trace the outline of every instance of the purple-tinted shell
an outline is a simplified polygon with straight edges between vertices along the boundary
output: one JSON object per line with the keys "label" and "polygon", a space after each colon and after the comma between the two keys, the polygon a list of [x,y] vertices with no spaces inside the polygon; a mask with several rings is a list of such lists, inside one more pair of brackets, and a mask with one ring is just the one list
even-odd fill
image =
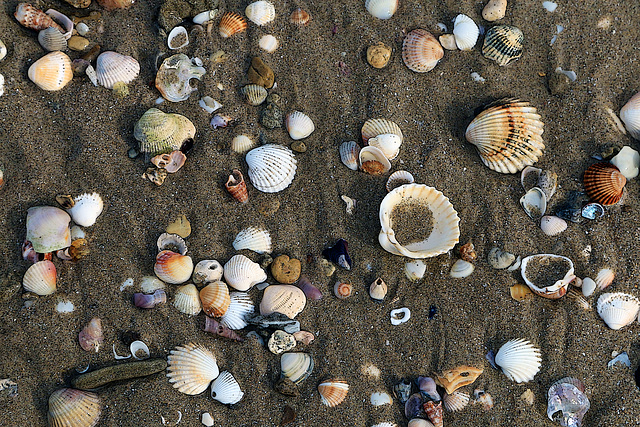
{"label": "purple-tinted shell", "polygon": [[417,380],[418,386],[421,392],[427,396],[432,400],[438,402],[442,399],[437,391],[437,386],[435,382],[432,378],[419,376]]}
{"label": "purple-tinted shell", "polygon": [[321,291],[310,282],[308,278],[302,276],[296,285],[298,287],[303,291],[307,299],[314,300],[320,300],[323,296]]}
{"label": "purple-tinted shell", "polygon": [[205,331],[223,337],[241,342],[245,340],[242,337],[234,331],[225,326],[221,325],[219,322],[212,318],[205,316],[205,325],[203,329]]}
{"label": "purple-tinted shell", "polygon": [[580,427],[584,416],[590,407],[590,403],[587,397],[584,393],[584,386],[580,380],[568,377],[553,383],[548,392],[548,401],[547,414],[550,419],[559,422],[561,426],[570,427]]}
{"label": "purple-tinted shell", "polygon": [[405,416],[410,420],[416,418],[427,418],[425,411],[424,413],[423,405],[425,401],[424,397],[419,393],[413,393],[405,403]]}
{"label": "purple-tinted shell", "polygon": [[154,308],[157,304],[165,303],[167,298],[164,290],[158,288],[154,293],[150,295],[141,293],[134,293],[133,299],[136,306],[137,307],[145,309],[149,309]]}
{"label": "purple-tinted shell", "polygon": [[487,354],[486,353],[486,358],[494,369],[499,370],[501,369],[496,365],[495,360],[495,352],[494,354],[493,350],[489,350]]}
{"label": "purple-tinted shell", "polygon": [[211,125],[214,129],[227,127],[226,126],[230,123],[231,120],[232,119],[226,116],[216,115],[212,118],[211,123]]}
{"label": "purple-tinted shell", "polygon": [[39,257],[37,252],[35,251],[31,242],[27,240],[25,240],[22,246],[22,253],[23,259],[31,262],[35,264],[39,261]]}
{"label": "purple-tinted shell", "polygon": [[79,343],[82,348],[86,351],[93,352],[98,352],[100,347],[103,343],[104,339],[103,333],[101,325],[101,320],[98,318],[93,318],[80,332],[78,336]]}
{"label": "purple-tinted shell", "polygon": [[323,250],[322,255],[329,260],[348,270],[350,270],[352,263],[351,259],[348,253],[348,245],[345,239],[339,239],[334,246]]}

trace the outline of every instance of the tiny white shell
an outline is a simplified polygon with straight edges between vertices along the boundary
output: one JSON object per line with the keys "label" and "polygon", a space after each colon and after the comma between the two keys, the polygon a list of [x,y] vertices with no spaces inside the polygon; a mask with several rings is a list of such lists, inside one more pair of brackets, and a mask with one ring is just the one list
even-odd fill
{"label": "tiny white shell", "polygon": [[184,347],[178,346],[175,350],[171,350],[168,360],[167,375],[171,384],[181,392],[190,395],[196,395],[202,393],[209,385],[212,380],[218,377],[219,371],[215,357],[211,351],[200,344],[188,343]]}
{"label": "tiny white shell", "polygon": [[463,14],[459,14],[454,21],[454,27],[453,34],[454,34],[457,47],[461,50],[471,50],[475,45],[479,35],[479,28],[471,18]]}
{"label": "tiny white shell", "polygon": [[189,39],[187,31],[183,26],[175,26],[168,35],[167,42],[168,47],[172,50],[176,50],[185,47],[189,44]]}
{"label": "tiny white shell", "polygon": [[83,22],[81,22],[76,25],[76,29],[79,35],[84,36],[90,31],[90,29],[88,25]]}
{"label": "tiny white shell", "polygon": [[384,20],[389,19],[393,16],[397,9],[399,1],[397,0],[365,0],[365,7],[367,10],[373,17]]}
{"label": "tiny white shell", "polygon": [[214,10],[210,10],[198,13],[196,16],[194,16],[192,20],[194,24],[198,24],[201,25],[205,23],[214,19],[218,14],[219,10],[217,9],[212,9]]}
{"label": "tiny white shell", "polygon": [[230,372],[224,371],[211,383],[211,397],[224,404],[234,404],[240,401],[244,395],[237,381]]}
{"label": "tiny white shell", "polygon": [[504,374],[510,379],[519,383],[531,381],[540,369],[541,361],[540,350],[533,346],[529,341],[522,339],[514,339],[504,344],[499,350],[495,356],[495,361],[496,365],[500,366]]}
{"label": "tiny white shell", "polygon": [[426,264],[423,260],[417,259],[419,260],[407,261],[404,268],[405,274],[409,280],[416,281],[421,279],[424,277],[426,270]]}
{"label": "tiny white shell", "polygon": [[294,179],[297,166],[297,161],[292,151],[288,148],[280,145],[272,144],[267,144],[249,151],[246,155],[245,159],[249,168],[248,173],[250,180],[254,187],[260,191],[268,193],[278,192],[288,187]]}
{"label": "tiny white shell", "polygon": [[582,282],[582,292],[585,297],[588,297],[592,295],[597,287],[597,286],[596,282],[592,279],[588,277],[585,277]]}
{"label": "tiny white shell", "polygon": [[272,35],[268,34],[270,35],[264,35],[259,41],[259,47],[266,51],[266,52],[271,53],[275,52],[277,49],[279,45],[277,38]]}
{"label": "tiny white shell", "polygon": [[272,244],[269,232],[265,229],[251,226],[240,231],[233,242],[233,246],[235,250],[239,251],[243,249],[248,249],[260,254],[270,253],[272,249]]}
{"label": "tiny white shell", "polygon": [[216,260],[201,260],[196,266],[193,272],[193,282],[197,284],[204,283],[208,283],[218,281],[222,278],[223,272],[223,268],[221,264]]}
{"label": "tiny white shell", "polygon": [[212,98],[208,96],[205,96],[200,99],[199,103],[200,107],[204,109],[206,112],[210,114],[214,112],[222,107],[222,104]]}
{"label": "tiny white shell", "polygon": [[563,219],[556,216],[543,216],[541,219],[540,227],[543,232],[548,236],[555,236],[563,232],[567,227],[567,222]]}
{"label": "tiny white shell", "polygon": [[315,126],[313,122],[310,117],[303,113],[299,111],[295,111],[286,116],[286,127],[289,134],[292,139],[297,140],[303,139],[307,137],[315,130]]}
{"label": "tiny white shell", "polygon": [[213,427],[215,422],[211,414],[207,412],[206,412],[202,414],[201,419],[201,423],[206,426],[209,427]]}
{"label": "tiny white shell", "polygon": [[390,395],[388,393],[384,392],[375,392],[371,394],[370,401],[373,406],[391,405],[392,403],[392,399]]}
{"label": "tiny white shell", "polygon": [[242,291],[247,291],[256,284],[264,281],[268,278],[266,274],[259,265],[243,255],[234,255],[224,266],[224,276],[228,285],[237,290]]}
{"label": "tiny white shell", "polygon": [[353,170],[358,170],[358,165],[360,148],[355,141],[347,141],[340,144],[339,151],[342,163],[350,169]]}
{"label": "tiny white shell", "polygon": [[85,227],[92,226],[95,222],[98,216],[102,213],[103,207],[103,201],[99,194],[94,192],[90,194],[88,193],[83,194],[74,198],[75,205],[67,211],[68,212],[76,224]]}
{"label": "tiny white shell", "polygon": [[617,330],[631,323],[637,317],[640,310],[640,301],[634,296],[623,293],[605,293],[600,296],[597,302],[597,310],[599,315],[605,322],[610,329]]}
{"label": "tiny white shell", "polygon": [[113,89],[114,83],[121,82],[127,84],[133,81],[138,75],[140,71],[140,65],[134,58],[111,51],[107,51],[100,54],[97,59],[96,66],[96,73],[99,84],[109,89]]}
{"label": "tiny white shell", "polygon": [[253,302],[248,294],[244,292],[230,292],[230,303],[229,307],[222,317],[221,316],[220,324],[234,330],[238,330],[242,329],[248,325],[246,318],[252,314],[255,310]]}
{"label": "tiny white shell", "polygon": [[599,290],[602,290],[608,287],[613,281],[615,277],[615,273],[610,269],[606,268],[600,270],[597,275],[595,281]]}
{"label": "tiny white shell", "polygon": [[459,259],[452,266],[450,272],[450,277],[455,278],[463,278],[467,277],[472,274],[475,268],[473,264],[465,260]]}
{"label": "tiny white shell", "polygon": [[405,307],[397,309],[391,310],[390,315],[391,324],[395,326],[406,322],[411,318],[411,313],[409,309]]}
{"label": "tiny white shell", "polygon": [[143,341],[137,340],[130,343],[130,351],[133,358],[137,360],[142,360],[146,359],[150,357],[150,352],[148,347]]}
{"label": "tiny white shell", "polygon": [[401,144],[402,144],[402,138],[395,134],[390,133],[388,134],[382,134],[368,140],[369,145],[380,149],[389,160],[393,160],[398,156]]}
{"label": "tiny white shell", "polygon": [[151,294],[160,289],[166,289],[166,284],[156,277],[154,276],[143,276],[140,282],[140,287],[143,293],[147,294]]}
{"label": "tiny white shell", "polygon": [[231,150],[237,153],[244,153],[250,150],[255,147],[256,143],[253,139],[246,135],[242,134],[234,137],[231,142]]}
{"label": "tiny white shell", "polygon": [[275,7],[271,2],[263,0],[259,0],[248,5],[245,10],[245,15],[254,23],[259,26],[263,26],[271,22],[275,19],[276,15]]}

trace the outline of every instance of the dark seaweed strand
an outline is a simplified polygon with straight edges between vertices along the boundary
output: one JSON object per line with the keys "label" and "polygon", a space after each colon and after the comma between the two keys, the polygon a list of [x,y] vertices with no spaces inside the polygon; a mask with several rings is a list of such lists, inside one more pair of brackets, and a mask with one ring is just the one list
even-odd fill
{"label": "dark seaweed strand", "polygon": [[158,358],[142,361],[125,363],[99,369],[79,376],[72,381],[72,387],[83,390],[90,390],[98,388],[112,382],[147,376],[165,370],[167,366],[167,362],[163,359]]}

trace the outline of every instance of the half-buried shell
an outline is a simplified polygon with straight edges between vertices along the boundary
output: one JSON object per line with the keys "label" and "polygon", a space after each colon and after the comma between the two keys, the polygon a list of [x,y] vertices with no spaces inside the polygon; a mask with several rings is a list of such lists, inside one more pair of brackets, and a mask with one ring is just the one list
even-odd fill
{"label": "half-buried shell", "polygon": [[402,56],[404,64],[411,70],[415,72],[424,73],[433,69],[444,55],[444,51],[438,40],[430,33],[426,30],[422,29],[415,29],[408,34],[403,41]]}
{"label": "half-buried shell", "polygon": [[614,330],[618,330],[634,321],[637,316],[640,309],[640,301],[634,296],[624,293],[605,293],[600,296],[597,302],[597,311],[608,327]]}
{"label": "half-buried shell", "polygon": [[187,118],[181,115],[165,113],[157,108],[149,108],[138,121],[134,128],[134,136],[140,143],[140,151],[150,157],[160,154],[179,150],[186,141],[195,137],[196,129],[192,122]]}
{"label": "half-buried shell", "polygon": [[74,426],[93,427],[98,423],[100,417],[102,405],[100,400],[97,394],[87,391],[68,388],[64,388],[56,391],[49,396],[48,422],[50,427],[70,427]]}
{"label": "half-buried shell", "polygon": [[522,54],[523,48],[524,36],[521,30],[515,27],[507,25],[499,25],[489,29],[486,34],[482,50],[482,54],[487,58],[496,61],[500,66],[504,66],[518,59]]}
{"label": "half-buried shell", "polygon": [[219,374],[216,358],[210,350],[199,344],[189,343],[183,347],[179,346],[174,350],[171,350],[168,360],[167,375],[171,384],[181,392],[190,395],[196,395],[202,393]]}
{"label": "half-buried shell", "polygon": [[254,84],[250,84],[245,86],[241,89],[242,94],[244,95],[247,102],[248,103],[253,106],[257,106],[263,103],[267,97],[268,94],[266,89],[259,85]]}
{"label": "half-buried shell", "polygon": [[403,140],[403,135],[401,130],[399,126],[394,122],[390,120],[383,118],[376,118],[372,119],[368,119],[363,125],[361,129],[361,134],[363,142],[366,144],[370,138],[372,138],[382,134],[394,134],[400,137],[401,140]]}
{"label": "half-buried shell", "polygon": [[288,187],[294,179],[297,167],[297,162],[293,153],[289,148],[280,145],[272,144],[268,144],[255,148],[247,153],[245,159],[249,168],[248,173],[250,180],[254,187],[260,191],[268,193],[278,192]]}
{"label": "half-buried shell", "polygon": [[626,177],[620,172],[618,168],[611,164],[606,162],[601,162],[590,166],[584,173],[583,180],[585,191],[592,201],[606,206],[615,204],[622,198],[624,187],[626,183]]}
{"label": "half-buried shell", "polygon": [[300,383],[310,376],[314,367],[314,362],[312,356],[306,353],[303,353],[286,353],[282,354],[280,363],[282,376],[289,379],[296,384]]}
{"label": "half-buried shell", "polygon": [[233,242],[234,249],[238,251],[244,249],[248,249],[260,254],[270,253],[272,249],[272,242],[270,234],[266,229],[252,226],[240,231]]}

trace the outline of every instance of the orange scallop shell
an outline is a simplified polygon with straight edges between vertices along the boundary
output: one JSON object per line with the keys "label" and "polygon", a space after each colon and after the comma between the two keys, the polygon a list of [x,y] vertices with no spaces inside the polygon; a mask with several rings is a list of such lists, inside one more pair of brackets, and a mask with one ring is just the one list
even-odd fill
{"label": "orange scallop shell", "polygon": [[585,172],[583,178],[584,187],[587,194],[591,200],[602,205],[612,205],[618,202],[622,197],[624,187],[626,183],[626,179],[616,166],[606,162],[601,162],[590,166]]}
{"label": "orange scallop shell", "polygon": [[25,290],[42,296],[52,294],[56,289],[56,276],[57,274],[55,266],[51,260],[43,260],[34,264],[28,269],[23,278],[23,286]]}
{"label": "orange scallop shell", "polygon": [[245,19],[239,14],[235,12],[228,12],[223,15],[219,24],[219,32],[222,38],[227,38],[233,35],[245,31],[247,27],[247,23]]}
{"label": "orange scallop shell", "polygon": [[186,282],[191,276],[193,269],[193,262],[191,257],[167,250],[163,250],[157,255],[154,267],[154,271],[158,278],[170,284],[178,284]]}
{"label": "orange scallop shell", "polygon": [[403,42],[402,55],[403,61],[408,68],[415,72],[424,73],[429,71],[435,67],[439,61],[444,55],[444,51],[438,40],[430,33],[426,30],[422,29],[415,29],[406,36]]}
{"label": "orange scallop shell", "polygon": [[207,284],[200,292],[200,299],[202,303],[202,307],[206,314],[213,317],[221,317],[226,313],[230,305],[230,296],[227,285],[221,281],[217,281]]}
{"label": "orange scallop shell", "polygon": [[333,379],[321,383],[318,387],[318,391],[321,397],[322,403],[330,407],[336,406],[343,402],[348,393],[349,385],[346,381]]}
{"label": "orange scallop shell", "polygon": [[304,10],[300,8],[298,8],[292,12],[290,16],[290,22],[294,24],[299,26],[303,26],[307,24],[310,20],[310,14]]}

